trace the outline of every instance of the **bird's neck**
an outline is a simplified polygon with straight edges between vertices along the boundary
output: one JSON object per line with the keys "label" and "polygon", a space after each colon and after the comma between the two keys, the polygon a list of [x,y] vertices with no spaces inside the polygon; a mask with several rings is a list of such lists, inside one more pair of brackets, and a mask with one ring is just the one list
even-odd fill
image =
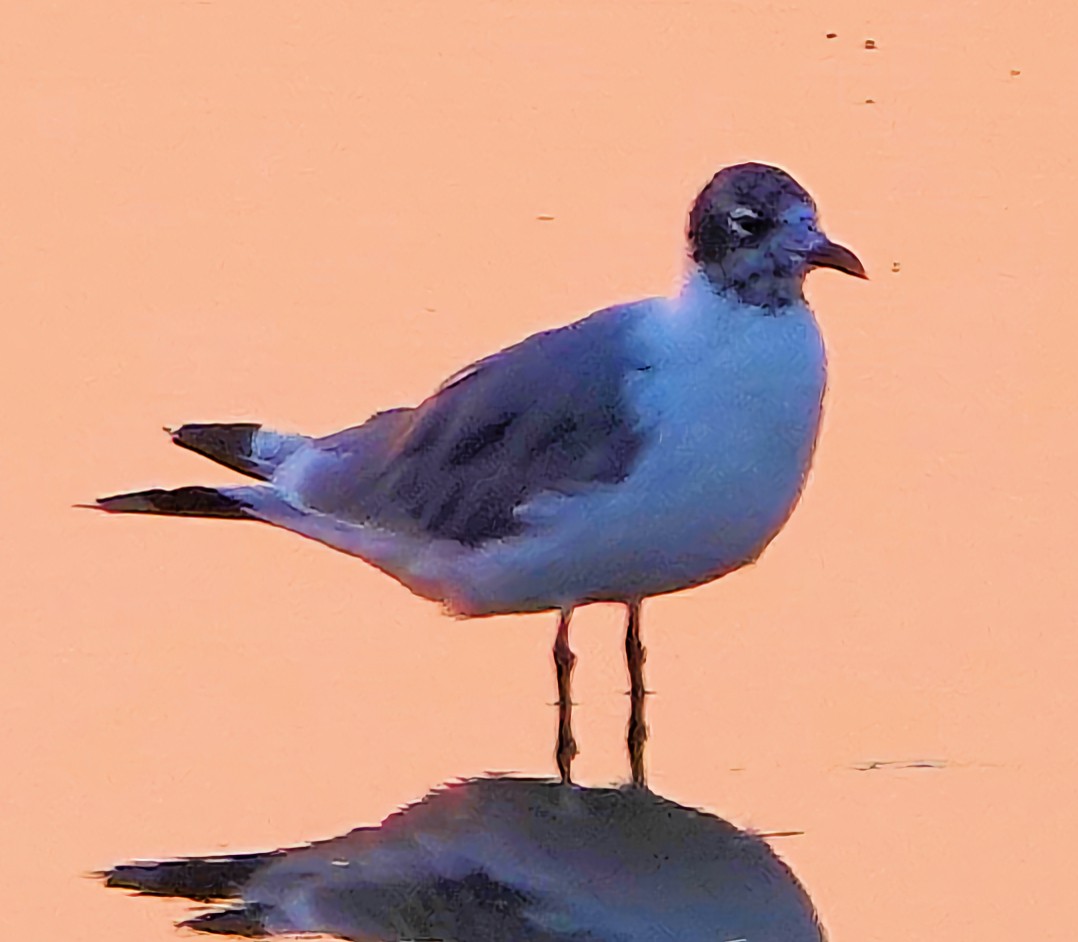
{"label": "bird's neck", "polygon": [[678,322],[681,326],[676,332],[688,329],[692,332],[702,331],[717,338],[727,337],[743,329],[750,329],[752,323],[760,318],[770,319],[775,317],[799,319],[804,316],[812,317],[811,310],[801,294],[777,306],[754,303],[729,287],[719,287],[702,269],[688,271],[679,292],[671,301],[670,312],[674,315],[671,327]]}
{"label": "bird's neck", "polygon": [[804,277],[802,273],[791,273],[757,268],[741,271],[736,267],[725,266],[720,261],[709,261],[696,264],[689,278],[698,279],[712,292],[722,297],[730,297],[741,303],[763,309],[762,313],[777,314],[785,313],[788,308],[804,303],[803,285]]}

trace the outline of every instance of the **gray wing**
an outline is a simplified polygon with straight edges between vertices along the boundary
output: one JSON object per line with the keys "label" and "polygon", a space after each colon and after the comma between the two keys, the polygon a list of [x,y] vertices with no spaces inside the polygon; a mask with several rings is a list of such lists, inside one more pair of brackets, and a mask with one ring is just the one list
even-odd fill
{"label": "gray wing", "polygon": [[525,501],[543,490],[574,491],[582,486],[620,481],[630,470],[643,442],[636,416],[625,394],[625,380],[635,370],[648,369],[648,364],[635,361],[625,346],[629,324],[644,302],[607,309],[574,324],[535,335],[458,373],[418,407],[381,413],[362,426],[315,442],[321,454],[297,489],[305,507],[342,519],[415,532],[475,545],[517,533],[523,527],[513,511]]}

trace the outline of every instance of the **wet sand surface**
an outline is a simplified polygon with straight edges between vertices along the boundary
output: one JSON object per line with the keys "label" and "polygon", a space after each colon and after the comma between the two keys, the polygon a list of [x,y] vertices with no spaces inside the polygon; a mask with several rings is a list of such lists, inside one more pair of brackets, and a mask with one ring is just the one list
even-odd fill
{"label": "wet sand surface", "polygon": [[[207,521],[103,517],[69,505],[123,489],[236,480],[168,442],[159,427],[187,421],[256,420],[287,430],[328,433],[390,406],[415,402],[470,359],[604,305],[671,290],[682,266],[685,213],[698,188],[718,167],[750,158],[783,165],[816,196],[828,233],[861,255],[872,281],[815,273],[807,287],[828,341],[832,375],[818,460],[801,508],[757,566],[708,587],[646,604],[650,784],[662,795],[762,831],[804,831],[772,842],[812,895],[833,942],[1071,940],[1078,911],[1070,885],[1077,828],[1075,558],[1073,224],[1075,213],[1073,11],[1059,2],[1028,12],[1002,1],[940,11],[937,4],[480,3],[394,5],[185,2],[107,3],[23,6],[6,11],[0,73],[0,295],[6,323],[0,374],[4,524],[0,573],[3,854],[0,869],[6,939],[165,942],[185,907],[107,893],[81,873],[131,858],[272,848],[373,823],[440,782],[489,770],[552,774],[555,723],[551,615],[454,622],[362,563],[271,528]],[[599,786],[627,778],[621,610],[594,606],[574,620],[577,778]]]}

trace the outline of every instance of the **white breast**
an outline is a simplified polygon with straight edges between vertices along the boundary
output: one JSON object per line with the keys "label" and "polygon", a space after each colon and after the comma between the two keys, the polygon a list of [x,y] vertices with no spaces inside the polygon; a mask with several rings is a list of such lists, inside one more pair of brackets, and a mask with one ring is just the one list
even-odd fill
{"label": "white breast", "polygon": [[731,303],[694,278],[677,298],[655,304],[637,323],[631,343],[640,360],[652,368],[633,373],[628,390],[648,442],[630,476],[617,485],[574,496],[545,495],[520,510],[530,529],[526,538],[494,544],[474,555],[456,576],[458,607],[474,613],[550,607],[590,600],[616,600],[660,594],[711,580],[754,560],[784,524],[797,501],[807,475],[818,430],[826,375],[825,355],[817,324],[808,306],[798,305],[775,315]]}

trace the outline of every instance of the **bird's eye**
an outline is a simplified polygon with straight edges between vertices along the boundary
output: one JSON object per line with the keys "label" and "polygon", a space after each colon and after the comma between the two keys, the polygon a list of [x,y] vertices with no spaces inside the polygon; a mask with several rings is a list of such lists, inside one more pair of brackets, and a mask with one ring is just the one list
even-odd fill
{"label": "bird's eye", "polygon": [[767,230],[769,224],[767,219],[754,210],[748,207],[740,206],[731,211],[729,215],[730,227],[732,231],[746,238],[759,236]]}

